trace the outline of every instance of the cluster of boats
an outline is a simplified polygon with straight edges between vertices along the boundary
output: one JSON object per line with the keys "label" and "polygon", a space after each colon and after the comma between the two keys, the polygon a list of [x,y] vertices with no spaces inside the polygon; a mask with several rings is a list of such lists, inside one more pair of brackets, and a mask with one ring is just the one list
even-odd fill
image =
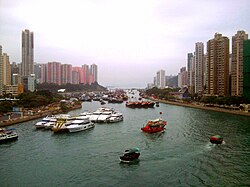
{"label": "cluster of boats", "polygon": [[47,116],[40,121],[35,124],[36,129],[50,129],[56,133],[57,132],[77,132],[89,129],[95,127],[95,123],[111,123],[118,122],[123,120],[123,114],[114,110],[110,108],[99,108],[99,109],[92,113],[86,112],[84,112],[77,116],[71,116],[68,114],[61,114],[54,116]]}
{"label": "cluster of boats", "polygon": [[154,108],[155,102],[149,101],[128,101],[130,102],[126,102],[126,107],[135,108]]}
{"label": "cluster of boats", "polygon": [[0,128],[0,143],[11,141],[16,140],[18,139],[18,135],[15,130],[16,129],[12,129]]}

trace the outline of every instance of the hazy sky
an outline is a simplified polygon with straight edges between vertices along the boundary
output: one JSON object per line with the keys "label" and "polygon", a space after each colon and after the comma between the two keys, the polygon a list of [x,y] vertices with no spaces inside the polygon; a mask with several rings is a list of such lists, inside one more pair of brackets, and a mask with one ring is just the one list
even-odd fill
{"label": "hazy sky", "polygon": [[3,52],[8,53],[11,62],[21,62],[21,30],[28,29],[34,32],[34,40],[35,44],[34,59],[36,63],[44,63],[55,61],[76,66],[94,63],[98,65],[98,83],[105,86],[135,86],[146,87],[146,83],[152,83],[157,71],[161,69],[165,70],[167,75],[171,74],[176,75],[181,67],[186,66],[187,56],[187,52],[194,52],[194,46],[196,42],[204,42],[205,47],[207,41],[214,37],[215,31],[231,38],[239,30],[245,30],[249,35],[250,29],[250,0],[0,0],[0,43],[3,47]]}

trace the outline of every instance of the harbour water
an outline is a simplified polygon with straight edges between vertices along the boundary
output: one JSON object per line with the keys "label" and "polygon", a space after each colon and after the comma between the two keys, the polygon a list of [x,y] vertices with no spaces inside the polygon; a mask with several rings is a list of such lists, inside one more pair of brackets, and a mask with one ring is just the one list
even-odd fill
{"label": "harbour water", "polygon": [[[77,133],[55,134],[51,131],[41,130],[36,130],[32,124],[42,119],[27,122],[13,126],[17,131],[20,137],[17,141],[4,144],[0,144],[0,176],[1,186],[89,186],[196,186],[250,186],[250,118],[228,114],[164,104],[152,109],[135,109],[127,108],[124,104],[106,104],[107,107],[111,107],[123,113],[125,121],[112,124],[96,124],[95,128]],[[150,119],[154,119],[160,116],[167,120],[166,133],[154,134],[145,134],[139,129]],[[121,164],[119,158],[124,150],[131,147],[138,147],[141,151],[140,162],[132,164]],[[78,114],[85,110],[93,111],[102,106],[97,102],[84,102],[82,108],[69,113]],[[221,135],[224,139],[224,143],[220,145],[212,145],[208,139],[215,134]]]}

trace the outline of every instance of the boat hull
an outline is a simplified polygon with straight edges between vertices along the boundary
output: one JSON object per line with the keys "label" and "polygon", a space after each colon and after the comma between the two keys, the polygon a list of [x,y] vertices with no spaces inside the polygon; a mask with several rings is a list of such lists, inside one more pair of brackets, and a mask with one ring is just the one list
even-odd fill
{"label": "boat hull", "polygon": [[165,128],[164,127],[160,127],[152,128],[146,126],[146,127],[141,128],[142,131],[147,133],[151,133],[164,132]]}
{"label": "boat hull", "polygon": [[70,133],[78,132],[86,130],[93,128],[94,128],[95,125],[92,123],[93,124],[78,125],[71,125],[67,127],[67,128]]}
{"label": "boat hull", "polygon": [[19,136],[15,137],[3,139],[0,140],[0,143],[4,143],[8,142],[15,141],[19,138],[17,137]]}
{"label": "boat hull", "polygon": [[134,153],[132,154],[127,154],[129,155],[126,154],[122,156],[120,156],[120,161],[122,162],[126,162],[126,163],[138,161],[140,154],[141,153]]}
{"label": "boat hull", "polygon": [[223,140],[223,138],[218,135],[214,135],[216,136],[212,136],[210,139],[210,142],[213,144],[222,144]]}

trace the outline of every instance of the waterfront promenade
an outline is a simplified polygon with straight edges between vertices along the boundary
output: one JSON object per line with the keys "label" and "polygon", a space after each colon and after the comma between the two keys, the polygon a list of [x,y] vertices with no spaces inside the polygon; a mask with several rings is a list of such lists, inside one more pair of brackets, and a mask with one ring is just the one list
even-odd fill
{"label": "waterfront promenade", "polygon": [[[56,109],[58,110],[48,110],[42,111],[36,114],[30,115],[26,115],[19,117],[14,118],[0,121],[0,127],[8,126],[13,125],[24,122],[40,118],[44,117],[48,115],[55,114],[59,114],[64,112],[60,109]],[[71,106],[68,110],[69,111],[74,110],[82,107],[80,106],[82,105],[73,105],[75,106]]]}
{"label": "waterfront promenade", "polygon": [[236,115],[249,116],[250,118],[250,112],[240,111],[242,110],[237,110],[222,108],[214,106],[206,106],[200,103],[188,103],[178,102],[163,100],[150,98],[151,100],[160,102],[161,103],[169,104],[174,105],[188,107],[200,109],[205,110],[207,110],[219,112],[228,113]]}

